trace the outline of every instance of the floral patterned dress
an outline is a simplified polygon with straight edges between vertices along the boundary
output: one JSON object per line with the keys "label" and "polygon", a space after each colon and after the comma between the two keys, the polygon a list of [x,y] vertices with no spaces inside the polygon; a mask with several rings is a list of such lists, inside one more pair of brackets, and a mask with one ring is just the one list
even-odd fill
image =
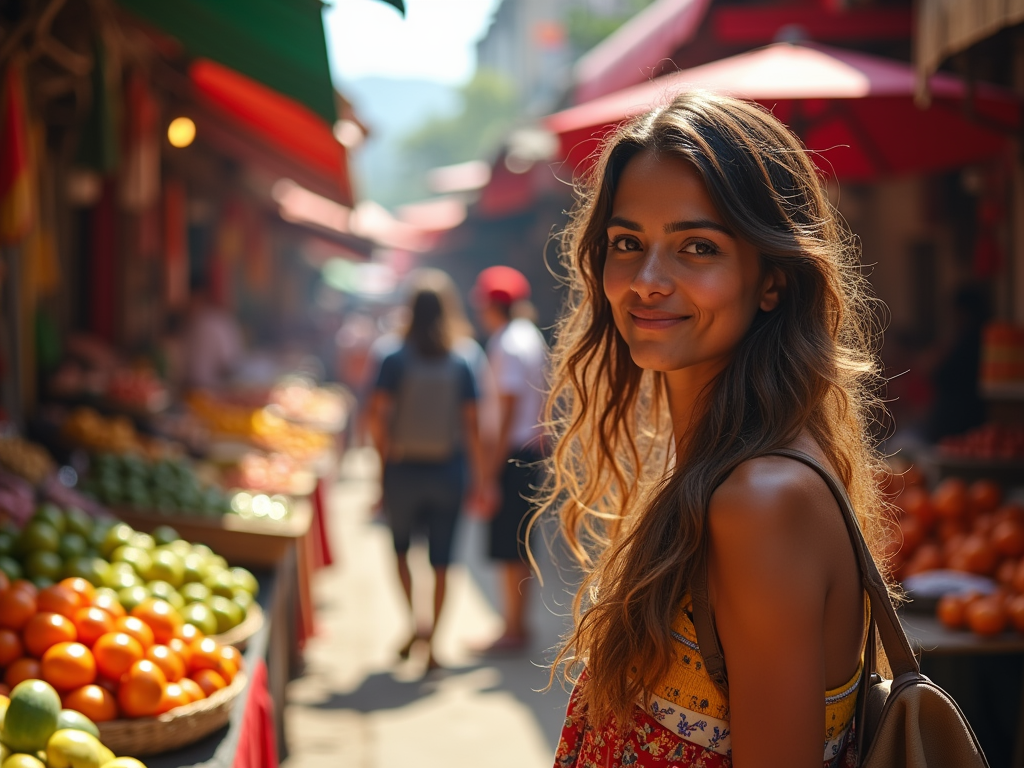
{"label": "floral patterned dress", "polygon": [[[693,627],[691,605],[687,601],[673,626],[676,663],[645,709],[640,703],[633,707],[631,720],[623,727],[612,717],[601,729],[588,722],[586,709],[578,697],[579,685],[585,685],[585,675],[571,696],[553,768],[732,768],[728,701],[715,685],[704,668]],[[853,725],[860,675],[859,671],[845,686],[826,692],[823,768],[856,768],[857,759]]]}

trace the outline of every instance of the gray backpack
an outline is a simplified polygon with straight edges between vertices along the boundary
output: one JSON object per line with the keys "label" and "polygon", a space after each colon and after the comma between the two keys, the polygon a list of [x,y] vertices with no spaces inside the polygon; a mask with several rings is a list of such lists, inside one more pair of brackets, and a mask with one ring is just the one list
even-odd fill
{"label": "gray backpack", "polygon": [[452,458],[461,447],[461,378],[463,362],[453,354],[437,359],[424,359],[407,349],[402,354],[402,366],[399,385],[396,394],[390,434],[390,459],[397,461],[441,462]]}

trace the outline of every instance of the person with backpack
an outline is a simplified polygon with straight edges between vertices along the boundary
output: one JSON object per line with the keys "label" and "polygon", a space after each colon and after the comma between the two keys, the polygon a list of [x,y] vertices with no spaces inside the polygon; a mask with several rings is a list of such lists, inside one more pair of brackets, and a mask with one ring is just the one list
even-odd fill
{"label": "person with backpack", "polygon": [[[433,632],[442,610],[456,524],[466,493],[468,463],[472,499],[480,495],[482,486],[482,456],[478,425],[478,385],[473,371],[465,356],[452,349],[458,333],[441,285],[424,278],[414,289],[410,305],[411,315],[400,347],[383,358],[368,410],[368,427],[381,458],[383,507],[393,538],[399,578],[415,628],[398,653],[405,659],[418,639],[432,644],[427,665],[428,671],[440,667],[433,650]],[[421,532],[426,535],[430,562],[435,576],[432,629],[423,632],[415,627],[411,576],[406,555],[413,535]]]}

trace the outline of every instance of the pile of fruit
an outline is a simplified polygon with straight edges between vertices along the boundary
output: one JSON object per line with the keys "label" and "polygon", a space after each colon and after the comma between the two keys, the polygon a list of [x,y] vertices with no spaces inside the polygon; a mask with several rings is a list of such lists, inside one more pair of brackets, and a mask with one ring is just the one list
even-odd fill
{"label": "pile of fruit", "polygon": [[1024,634],[1024,506],[1003,503],[1001,488],[991,480],[979,480],[971,484],[952,476],[941,482],[930,495],[923,485],[908,486],[896,499],[902,543],[896,537],[891,551],[895,576],[901,580],[918,574],[943,568],[993,579],[999,587],[989,596],[976,593],[945,595],[938,604],[938,618],[949,628],[968,628],[981,635],[999,634],[1012,625]]}
{"label": "pile of fruit", "polygon": [[111,377],[107,390],[107,397],[111,400],[132,407],[142,409],[157,409],[164,406],[168,397],[167,389],[152,370],[144,368],[135,370],[121,370],[114,373]]}
{"label": "pile of fruit", "polygon": [[81,490],[106,504],[113,506],[122,505],[169,514],[192,514],[217,517],[229,511],[229,502],[223,491],[215,485],[203,485],[185,459],[166,458],[154,462],[131,453],[121,455],[103,453],[95,455],[89,476],[82,483]]}
{"label": "pile of fruit", "polygon": [[1024,427],[1017,425],[1009,425],[989,423],[963,434],[944,438],[939,445],[940,453],[946,456],[984,460],[1007,460],[1024,459]]}
{"label": "pile of fruit", "polygon": [[271,452],[283,453],[301,461],[314,458],[330,448],[331,442],[329,435],[291,422],[272,413],[267,408],[255,408],[227,403],[201,393],[189,396],[188,403],[191,409],[208,424],[212,432],[225,436],[243,439]]}
{"label": "pile of fruit", "polygon": [[0,464],[15,474],[37,485],[56,470],[56,465],[53,459],[43,447],[19,437],[13,436],[0,439]]}
{"label": "pile of fruit", "polygon": [[12,582],[0,580],[0,666],[3,670],[3,686],[13,689],[25,680],[42,679],[59,693],[64,707],[80,712],[95,721],[154,716],[207,697],[230,684],[242,665],[240,652],[232,646],[222,645],[185,620],[168,601],[149,596],[127,611],[115,593],[106,588],[97,589],[85,579],[71,578],[41,590],[24,580]]}
{"label": "pile of fruit", "polygon": [[75,709],[61,709],[62,702],[54,687],[41,680],[31,679],[19,683],[10,693],[10,697],[0,695],[0,762],[4,768],[145,768],[143,763],[132,757],[116,757],[100,740],[99,730],[93,721]]}
{"label": "pile of fruit", "polygon": [[148,456],[152,458],[161,458],[167,451],[167,445],[161,441],[147,438],[138,433],[130,419],[122,416],[106,418],[91,408],[84,407],[74,410],[61,427],[61,434],[64,439],[75,445],[94,452],[125,453],[134,453]]}
{"label": "pile of fruit", "polygon": [[186,542],[170,527],[160,526],[151,535],[137,532],[126,524],[111,520],[94,520],[75,508],[63,511],[50,503],[40,507],[22,530],[7,524],[0,532],[0,572],[10,582],[24,579],[41,591],[62,579],[78,577],[85,580],[109,599],[117,600],[128,611],[151,598],[167,601],[185,623],[193,624],[205,634],[220,634],[233,628],[244,620],[258,590],[256,578],[244,568],[229,568],[225,560],[204,545]]}

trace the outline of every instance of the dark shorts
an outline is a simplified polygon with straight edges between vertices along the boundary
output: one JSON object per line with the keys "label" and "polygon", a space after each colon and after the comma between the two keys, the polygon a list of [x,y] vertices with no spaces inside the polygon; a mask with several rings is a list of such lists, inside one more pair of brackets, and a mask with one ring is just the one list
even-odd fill
{"label": "dark shorts", "polygon": [[500,481],[498,509],[490,523],[489,555],[492,559],[502,561],[527,561],[525,545],[526,525],[533,507],[532,501],[544,479],[544,470],[540,463],[543,458],[538,449],[524,448],[516,452],[505,466]]}
{"label": "dark shorts", "polygon": [[383,477],[383,508],[392,533],[395,551],[400,554],[408,551],[413,536],[421,533],[426,535],[430,562],[434,567],[447,566],[450,562],[456,524],[463,501],[465,481],[464,459],[460,457],[444,463],[424,463],[402,462],[385,465]]}

